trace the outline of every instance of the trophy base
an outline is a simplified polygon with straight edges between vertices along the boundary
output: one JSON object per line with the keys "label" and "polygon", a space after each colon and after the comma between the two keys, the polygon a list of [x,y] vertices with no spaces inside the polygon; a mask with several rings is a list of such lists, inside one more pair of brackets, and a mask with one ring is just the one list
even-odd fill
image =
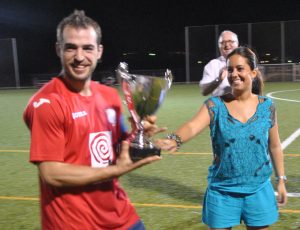
{"label": "trophy base", "polygon": [[159,156],[161,155],[161,149],[155,147],[153,148],[146,148],[142,149],[134,147],[135,146],[130,146],[129,151],[130,157],[133,162],[135,162],[142,159],[147,157],[156,155]]}

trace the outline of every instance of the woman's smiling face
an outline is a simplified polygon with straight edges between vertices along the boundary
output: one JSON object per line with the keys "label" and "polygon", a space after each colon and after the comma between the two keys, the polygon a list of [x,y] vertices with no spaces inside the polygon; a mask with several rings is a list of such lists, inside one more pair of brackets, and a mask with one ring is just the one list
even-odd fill
{"label": "woman's smiling face", "polygon": [[257,71],[256,70],[252,70],[246,58],[240,55],[236,54],[234,54],[229,58],[227,62],[228,76],[228,80],[233,90],[236,90],[241,91],[241,90],[245,91],[249,90],[251,93],[252,85],[252,80],[256,77],[257,73]]}

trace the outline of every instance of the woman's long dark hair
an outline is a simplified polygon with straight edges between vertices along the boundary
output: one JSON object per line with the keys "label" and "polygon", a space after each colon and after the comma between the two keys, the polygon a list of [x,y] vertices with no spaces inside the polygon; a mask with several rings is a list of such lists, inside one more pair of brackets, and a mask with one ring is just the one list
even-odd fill
{"label": "woman's long dark hair", "polygon": [[257,69],[257,76],[253,79],[252,84],[252,93],[259,95],[262,95],[263,91],[263,86],[264,86],[262,74],[258,68],[258,61],[257,57],[253,51],[249,48],[244,46],[240,46],[232,51],[227,57],[227,61],[231,56],[235,55],[239,55],[243,57],[247,60],[248,65],[249,65],[251,70]]}

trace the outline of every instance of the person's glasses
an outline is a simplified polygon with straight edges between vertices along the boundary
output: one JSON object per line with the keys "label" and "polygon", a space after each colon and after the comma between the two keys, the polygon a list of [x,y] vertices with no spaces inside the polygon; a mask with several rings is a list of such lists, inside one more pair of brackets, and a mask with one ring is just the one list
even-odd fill
{"label": "person's glasses", "polygon": [[225,46],[227,44],[232,45],[237,42],[233,40],[226,40],[228,41],[223,41],[218,43],[222,46]]}

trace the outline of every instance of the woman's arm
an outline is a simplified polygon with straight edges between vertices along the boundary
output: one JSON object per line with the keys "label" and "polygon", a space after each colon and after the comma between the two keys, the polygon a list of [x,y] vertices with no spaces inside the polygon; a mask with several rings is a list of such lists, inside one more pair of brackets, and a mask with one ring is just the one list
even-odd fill
{"label": "woman's arm", "polygon": [[[179,128],[174,134],[175,134],[180,137],[182,143],[187,142],[198,134],[202,132],[210,123],[210,117],[206,105],[203,105],[200,109],[198,113],[190,120],[188,121]],[[175,152],[177,149],[177,144],[175,140],[169,139],[159,139],[161,140],[157,140],[156,144],[161,148],[164,150],[170,151],[171,152]]]}
{"label": "woman's arm", "polygon": [[278,131],[278,126],[276,122],[275,125],[270,129],[269,136],[269,149],[272,160],[273,165],[275,172],[275,174],[278,179],[277,185],[278,199],[278,205],[281,206],[285,205],[287,202],[287,193],[285,185],[286,180],[282,178],[285,176],[284,163],[283,153],[282,151],[281,144]]}

